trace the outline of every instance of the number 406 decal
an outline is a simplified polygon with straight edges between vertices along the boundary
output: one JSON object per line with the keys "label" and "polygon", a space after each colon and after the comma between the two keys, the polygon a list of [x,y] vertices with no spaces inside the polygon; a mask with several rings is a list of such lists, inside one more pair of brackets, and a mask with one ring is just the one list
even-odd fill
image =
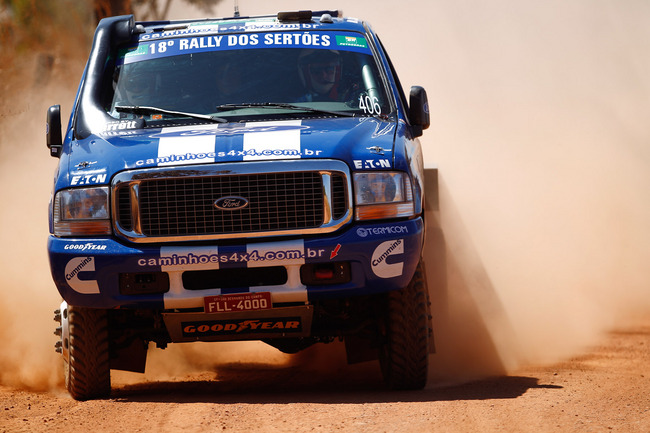
{"label": "number 406 decal", "polygon": [[381,114],[381,107],[379,103],[378,98],[374,96],[372,98],[368,95],[360,95],[359,100],[359,108],[363,110],[366,114],[377,115]]}

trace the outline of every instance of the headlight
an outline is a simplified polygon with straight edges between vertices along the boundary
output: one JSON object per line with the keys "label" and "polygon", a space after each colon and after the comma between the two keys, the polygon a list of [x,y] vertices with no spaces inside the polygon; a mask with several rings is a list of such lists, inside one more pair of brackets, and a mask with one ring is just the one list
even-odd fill
{"label": "headlight", "polygon": [[53,213],[54,223],[54,236],[82,236],[112,234],[108,201],[109,197],[108,187],[96,187],[94,188],[83,188],[63,190],[57,193],[55,197]]}
{"label": "headlight", "polygon": [[354,181],[356,205],[356,219],[361,220],[406,217],[414,215],[414,202],[410,179],[407,174],[398,172],[354,173]]}

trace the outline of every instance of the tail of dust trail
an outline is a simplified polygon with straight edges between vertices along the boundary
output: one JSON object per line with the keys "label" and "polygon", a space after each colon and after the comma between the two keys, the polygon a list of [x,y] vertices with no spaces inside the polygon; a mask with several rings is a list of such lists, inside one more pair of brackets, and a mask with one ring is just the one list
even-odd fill
{"label": "tail of dust trail", "polygon": [[614,4],[595,5],[590,1],[537,3],[501,0],[495,3],[466,5],[436,2],[429,12],[433,58],[417,70],[431,70],[431,85],[423,83],[429,92],[433,130],[425,131],[425,159],[438,165],[440,204],[438,213],[428,216],[443,229],[448,274],[446,320],[438,326],[437,377],[482,375],[513,371],[522,364],[555,362],[595,344],[605,331],[650,316],[650,223],[650,146],[650,66],[646,50],[650,31],[646,22],[650,5]]}

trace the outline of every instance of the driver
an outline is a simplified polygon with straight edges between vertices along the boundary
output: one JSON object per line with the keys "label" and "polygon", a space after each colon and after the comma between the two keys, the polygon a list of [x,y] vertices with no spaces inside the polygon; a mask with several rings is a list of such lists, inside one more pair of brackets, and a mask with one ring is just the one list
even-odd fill
{"label": "driver", "polygon": [[137,106],[146,105],[151,105],[150,100],[153,95],[155,78],[139,65],[134,65],[130,67],[123,67],[116,70],[116,74],[119,78],[117,81],[117,86],[120,92],[121,99],[118,105],[133,105]]}
{"label": "driver", "polygon": [[298,70],[300,78],[305,89],[305,93],[299,100],[299,102],[321,101],[337,101],[339,98],[339,84],[341,76],[341,62],[339,53],[335,50],[307,49],[299,56],[298,63]]}

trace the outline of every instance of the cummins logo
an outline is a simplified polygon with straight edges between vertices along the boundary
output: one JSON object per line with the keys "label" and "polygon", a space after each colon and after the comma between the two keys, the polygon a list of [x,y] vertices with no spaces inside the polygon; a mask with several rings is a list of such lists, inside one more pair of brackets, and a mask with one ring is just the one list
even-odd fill
{"label": "cummins logo", "polygon": [[390,256],[404,253],[404,239],[396,239],[398,240],[387,241],[379,244],[373,253],[371,263],[373,271],[378,277],[385,278],[390,278],[402,275],[403,267],[403,262],[391,263],[387,263],[387,260]]}
{"label": "cummins logo", "polygon": [[66,263],[65,272],[65,277],[68,284],[71,288],[79,293],[86,294],[100,293],[97,281],[86,278],[82,279],[79,278],[79,274],[91,273],[95,271],[95,257],[74,257]]}

